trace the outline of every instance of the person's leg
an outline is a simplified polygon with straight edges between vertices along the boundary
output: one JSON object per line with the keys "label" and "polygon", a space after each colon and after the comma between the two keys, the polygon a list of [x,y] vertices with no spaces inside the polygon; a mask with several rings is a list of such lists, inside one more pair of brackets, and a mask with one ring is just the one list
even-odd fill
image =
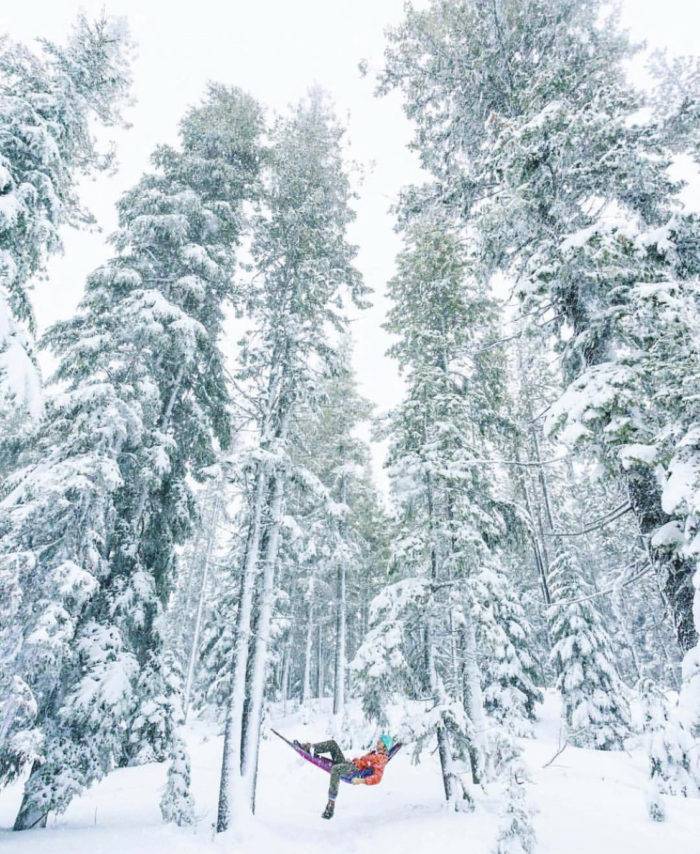
{"label": "person's leg", "polygon": [[331,769],[329,790],[328,795],[328,801],[322,817],[326,819],[332,818],[334,814],[335,802],[338,792],[340,779],[347,774],[358,771],[356,767],[352,762],[340,762],[334,764]]}
{"label": "person's leg", "polygon": [[333,765],[330,776],[330,782],[328,796],[330,800],[335,800],[338,793],[340,778],[357,770],[356,766],[349,762],[341,762]]}
{"label": "person's leg", "polygon": [[319,755],[323,753],[327,753],[329,754],[334,765],[345,762],[345,758],[340,748],[335,740],[329,740],[323,742],[317,743],[313,745],[315,755]]}

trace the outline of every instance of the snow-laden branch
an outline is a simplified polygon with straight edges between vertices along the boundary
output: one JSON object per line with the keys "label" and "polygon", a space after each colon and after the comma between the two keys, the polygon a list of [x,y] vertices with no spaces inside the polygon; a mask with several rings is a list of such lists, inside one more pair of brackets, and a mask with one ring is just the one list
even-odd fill
{"label": "snow-laden branch", "polygon": [[586,596],[557,602],[553,601],[547,607],[561,607],[581,603],[592,600],[599,597],[609,595],[635,582],[650,572],[653,567],[650,563],[640,572],[624,581],[618,581],[609,587],[605,589]]}
{"label": "snow-laden branch", "polygon": [[625,503],[579,531],[552,531],[552,536],[561,537],[577,537],[600,529],[619,519],[633,509],[629,503]]}
{"label": "snow-laden branch", "polygon": [[554,465],[566,460],[569,455],[568,453],[559,457],[533,462],[526,462],[518,460],[508,460],[472,459],[460,462],[460,465],[497,465],[512,466],[530,468],[535,468],[547,465]]}

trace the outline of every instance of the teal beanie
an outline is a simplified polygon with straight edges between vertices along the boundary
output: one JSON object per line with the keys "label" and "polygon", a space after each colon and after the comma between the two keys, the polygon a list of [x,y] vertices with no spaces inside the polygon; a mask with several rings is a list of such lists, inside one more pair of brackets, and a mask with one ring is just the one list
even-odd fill
{"label": "teal beanie", "polygon": [[380,739],[385,746],[388,751],[390,751],[394,743],[393,739],[390,735],[384,734],[380,736]]}

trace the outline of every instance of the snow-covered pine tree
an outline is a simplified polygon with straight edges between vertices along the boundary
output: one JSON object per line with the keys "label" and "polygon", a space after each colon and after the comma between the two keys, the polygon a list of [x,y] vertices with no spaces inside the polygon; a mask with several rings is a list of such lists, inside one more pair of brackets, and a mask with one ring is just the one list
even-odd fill
{"label": "snow-covered pine tree", "polygon": [[[599,642],[605,650],[606,665],[633,683],[641,672],[652,672],[662,685],[673,686],[678,652],[673,643],[673,624],[665,618],[666,606],[655,577],[648,572],[648,557],[637,536],[638,529],[630,513],[625,487],[598,466],[577,464],[575,471],[568,458],[559,463],[563,450],[539,431],[534,413],[546,411],[560,392],[548,363],[551,354],[526,334],[517,339],[517,424],[527,425],[520,459],[528,464],[519,473],[536,559],[543,584],[543,597],[545,604],[560,587],[561,549],[577,555],[572,571],[576,592],[566,594],[564,599],[583,599],[573,609],[582,611],[571,624],[558,623],[559,612],[556,607],[547,609],[549,616],[548,646],[563,644],[567,632],[572,632],[565,645],[578,649],[582,640],[575,636],[593,617]],[[560,690],[565,690],[565,675],[557,671],[558,659],[553,653],[551,661]],[[551,633],[553,617],[556,623],[556,637]],[[567,699],[563,698],[566,718]]]}
{"label": "snow-covered pine tree", "polygon": [[[417,719],[409,708],[411,700],[423,697],[426,690],[424,610],[428,593],[424,579],[414,576],[385,584],[369,604],[368,629],[351,663],[355,679],[362,687],[362,703],[366,718],[383,728],[390,728],[408,742],[415,742],[416,752],[420,750],[424,742],[435,736],[435,720],[426,714]],[[404,710],[400,721],[392,720],[395,708]]]}
{"label": "snow-covered pine tree", "polygon": [[167,608],[168,636],[167,645],[179,662],[185,675],[183,691],[183,716],[185,723],[196,692],[198,669],[200,663],[204,631],[210,616],[217,550],[221,543],[221,531],[225,518],[225,505],[231,497],[227,485],[226,465],[224,461],[205,472],[208,480],[197,497],[197,511],[194,535],[183,551],[179,562],[180,570],[174,578],[174,589]]}
{"label": "snow-covered pine tree", "polygon": [[[333,713],[342,717],[345,709],[349,631],[348,597],[350,589],[357,584],[361,563],[360,557],[363,545],[355,516],[359,501],[374,499],[368,472],[369,452],[365,443],[355,435],[359,425],[370,417],[371,405],[358,394],[351,371],[352,351],[349,339],[345,338],[339,344],[340,367],[324,380],[320,389],[320,400],[299,423],[298,451],[292,455],[296,463],[316,476],[327,490],[330,501],[320,501],[312,494],[309,510],[316,515],[319,529],[316,533],[324,541],[314,550],[318,553],[322,547],[327,553],[314,574],[325,576],[332,591],[330,603],[323,602],[320,597],[315,604],[319,611],[334,616],[333,671]],[[306,528],[306,524],[300,517],[297,522]]]}
{"label": "snow-covered pine tree", "polygon": [[37,713],[28,728],[25,714],[15,723],[16,694],[3,692],[3,708],[10,718],[2,748],[2,776],[8,778],[29,762],[33,764],[15,829],[44,825],[49,810],[63,810],[73,796],[107,772],[114,764],[168,756],[172,734],[177,675],[163,653],[163,611],[176,558],[175,545],[190,533],[195,501],[188,480],[215,459],[216,446],[228,443],[227,393],[218,341],[225,303],[235,298],[233,276],[243,200],[253,194],[259,160],[260,111],[256,103],[238,90],[213,85],[203,105],[190,110],[181,124],[181,148],[160,147],[153,156],[156,169],[123,197],[119,207],[120,227],[113,239],[118,255],[91,275],[77,316],[52,328],[45,338],[60,359],[56,377],[66,389],[54,395],[19,468],[6,483],[0,533],[0,556],[12,607],[2,618],[2,645],[8,660],[2,676],[32,695]]}
{"label": "snow-covered pine tree", "polygon": [[673,150],[690,154],[696,162],[700,162],[700,56],[677,56],[669,57],[666,51],[655,51],[648,64],[654,78],[655,84],[649,101],[659,119],[662,142]]}
{"label": "snow-covered pine tree", "polygon": [[535,706],[543,701],[542,691],[539,686],[540,678],[530,649],[532,628],[512,584],[504,572],[496,564],[480,566],[473,579],[477,638],[482,659],[483,687],[485,709],[493,719],[504,725],[518,736],[531,735],[531,723],[536,717]]}
{"label": "snow-covered pine tree", "polygon": [[[300,609],[299,628],[303,634],[296,656],[300,699],[302,703],[324,694],[323,673],[332,674],[335,699],[341,671],[345,670],[346,688],[353,692],[352,669],[338,666],[334,639],[327,643],[323,635],[328,631],[337,636],[340,626],[337,617],[339,611],[337,549],[339,539],[343,554],[352,554],[346,575],[346,653],[348,662],[366,634],[368,602],[383,583],[387,561],[388,524],[366,466],[368,450],[351,431],[340,437],[322,433],[331,419],[323,414],[328,405],[338,405],[348,427],[356,416],[361,419],[367,404],[352,390],[347,398],[332,396],[322,407],[320,416],[304,423],[302,447],[304,464],[312,471],[321,460],[325,470],[318,473],[322,483],[328,483],[331,502],[305,491],[305,500],[292,488],[287,508],[303,533],[297,544],[297,573],[302,589],[309,591]],[[332,499],[332,487],[338,488],[338,477],[346,478],[345,513],[340,517]],[[356,461],[339,459],[337,455],[340,448]],[[352,385],[341,377],[339,387]]]}
{"label": "snow-covered pine tree", "polygon": [[[255,194],[260,158],[258,139],[262,126],[260,109],[252,99],[238,90],[212,85],[206,103],[190,111],[181,124],[182,152],[162,147],[155,155],[164,175],[145,180],[122,205],[122,229],[115,240],[122,254],[118,263],[139,271],[144,281],[158,282],[166,302],[160,306],[172,324],[153,350],[150,380],[158,385],[160,406],[144,440],[139,468],[129,480],[129,488],[121,492],[120,524],[111,545],[116,576],[110,593],[117,619],[123,616],[142,663],[142,681],[137,690],[140,706],[163,706],[145,719],[139,708],[131,722],[130,741],[124,761],[137,761],[151,756],[162,760],[167,754],[167,733],[172,724],[171,701],[163,668],[161,625],[157,615],[167,598],[176,560],[175,545],[189,535],[196,512],[187,478],[214,463],[218,448],[229,446],[228,392],[218,343],[225,305],[239,299],[233,277],[236,248],[242,228],[241,205]],[[155,585],[147,596],[144,583],[149,576]]]}
{"label": "snow-covered pine tree", "polygon": [[[230,674],[235,648],[235,627],[240,581],[238,574],[232,574],[227,568],[235,561],[240,564],[242,545],[237,537],[233,545],[224,538],[225,547],[222,551],[222,561],[212,579],[210,605],[204,617],[196,681],[194,685],[192,700],[193,711],[199,712],[205,710],[214,717],[223,719],[230,695]],[[232,526],[237,522],[234,515]]]}
{"label": "snow-covered pine tree", "polygon": [[108,128],[121,122],[121,110],[130,89],[130,45],[124,21],[103,15],[92,21],[80,13],[65,46],[42,40],[38,54],[4,36],[0,41],[0,474],[11,461],[17,440],[16,426],[11,419],[17,408],[38,418],[41,405],[40,382],[33,353],[34,319],[30,292],[32,280],[43,273],[48,256],[61,248],[60,226],[91,223],[91,215],[81,207],[77,192],[78,177],[110,166],[111,155],[99,152],[94,134],[94,121]]}
{"label": "snow-covered pine tree", "polygon": [[[654,674],[661,684],[678,689],[680,659],[673,622],[657,577],[649,571],[649,560],[628,500],[626,487],[619,477],[600,466],[595,460],[572,462],[564,447],[541,431],[539,414],[547,413],[562,391],[551,363],[557,358],[552,349],[543,347],[542,335],[518,334],[514,362],[516,392],[513,443],[510,456],[523,464],[516,467],[516,497],[525,520],[544,605],[551,603],[548,577],[551,563],[562,541],[581,555],[577,564],[596,599],[595,603],[621,676],[629,684],[634,684],[643,672]],[[540,644],[545,650],[545,664],[551,645],[545,619]],[[524,321],[513,324],[518,331]]]}
{"label": "snow-covered pine tree", "polygon": [[[398,273],[388,287],[393,302],[387,327],[399,339],[390,351],[398,360],[407,384],[406,399],[390,417],[387,432],[391,441],[389,461],[398,513],[393,545],[394,563],[403,578],[394,586],[387,617],[383,596],[379,596],[367,640],[358,653],[356,662],[368,684],[367,708],[380,715],[381,696],[375,690],[374,671],[384,678],[396,667],[412,687],[414,698],[431,698],[422,718],[403,724],[423,741],[429,733],[437,734],[446,798],[457,807],[469,796],[458,769],[470,767],[474,782],[483,774],[486,755],[486,734],[479,661],[492,651],[477,649],[476,615],[488,617],[495,638],[496,614],[476,598],[492,592],[476,581],[481,568],[497,566],[497,550],[507,531],[506,509],[497,497],[489,463],[505,397],[503,358],[492,345],[495,338],[494,305],[471,271],[470,261],[450,220],[433,210],[414,219],[409,214],[404,223],[406,248],[398,257]],[[401,626],[419,619],[418,628],[405,635]]]}
{"label": "snow-covered pine tree", "polygon": [[499,831],[494,854],[533,854],[536,847],[536,837],[532,822],[533,810],[528,806],[524,786],[528,779],[528,773],[522,758],[522,751],[512,736],[500,732],[496,737],[494,747],[496,771],[504,781],[505,789]]}
{"label": "snow-covered pine tree", "polygon": [[[676,518],[683,530],[693,513],[671,485],[673,473],[696,468],[697,430],[693,412],[683,405],[698,353],[686,317],[697,317],[698,220],[681,210],[675,195],[680,188],[668,175],[671,153],[688,149],[696,138],[697,112],[687,114],[682,137],[668,143],[668,123],[641,114],[643,100],[630,86],[623,66],[634,51],[601,0],[552,4],[549,0],[433,1],[427,9],[408,8],[405,22],[391,33],[381,88],[402,90],[408,115],[416,124],[416,148],[437,182],[431,191],[412,198],[417,206],[436,196],[469,226],[485,276],[500,270],[515,281],[528,317],[552,307],[557,320],[564,365],[575,395],[567,394],[553,422],[578,424],[578,436],[616,473],[621,465],[640,530],[647,541]],[[679,646],[686,653],[698,643],[693,622],[694,526],[691,521],[691,536],[684,547],[650,546],[650,555],[674,615]],[[695,494],[695,486],[688,482],[683,495]],[[698,672],[696,653],[690,671]],[[660,470],[666,483],[655,482]]]}
{"label": "snow-covered pine tree", "polygon": [[646,230],[636,223],[631,230],[615,221],[595,227],[596,234],[576,251],[581,264],[587,253],[597,257],[602,251],[607,269],[615,270],[620,303],[610,309],[609,341],[615,340],[615,358],[586,367],[551,409],[548,429],[572,434],[578,444],[603,448],[607,467],[622,472],[629,501],[635,512],[649,563],[657,569],[658,582],[671,609],[675,631],[685,656],[682,667],[682,705],[689,725],[700,733],[700,605],[697,594],[700,578],[696,566],[700,550],[698,500],[700,493],[700,425],[686,402],[700,374],[700,300],[697,293],[697,280],[685,280],[700,273],[696,253],[690,253],[687,244],[696,241],[697,223],[690,217],[680,217],[660,228]]}
{"label": "snow-covered pine tree", "polygon": [[[328,333],[345,325],[342,307],[343,292],[359,302],[365,290],[353,263],[356,250],[347,240],[347,228],[354,215],[350,208],[351,190],[342,158],[342,132],[322,93],[314,90],[289,116],[279,118],[270,132],[270,147],[263,198],[264,208],[256,219],[251,254],[257,269],[247,297],[251,328],[241,347],[239,379],[253,405],[256,437],[250,456],[252,476],[247,509],[245,544],[236,627],[236,646],[227,716],[217,827],[222,833],[235,821],[234,810],[246,814],[253,805],[259,742],[268,659],[268,643],[273,607],[283,509],[289,472],[288,444],[292,423],[299,406],[314,396],[319,377],[338,360]],[[255,638],[250,636],[255,617]]]}
{"label": "snow-covered pine tree", "polygon": [[174,823],[179,826],[189,825],[194,822],[194,802],[190,791],[191,781],[190,761],[184,743],[180,737],[176,736],[172,741],[170,753],[170,765],[168,771],[166,785],[160,803],[160,809],[164,821]]}
{"label": "snow-covered pine tree", "polygon": [[595,597],[590,595],[590,588],[583,582],[582,573],[573,556],[564,546],[560,546],[551,565],[549,574],[552,603],[549,609],[550,631],[552,646],[551,657],[557,676],[557,687],[561,696],[564,716],[570,742],[578,746],[604,750],[623,749],[625,737],[631,732],[627,693],[615,669],[607,636],[596,610]]}
{"label": "snow-covered pine tree", "polygon": [[[292,467],[285,504],[285,536],[281,544],[278,601],[285,602],[283,610],[294,613],[294,625],[286,643],[295,638],[288,652],[279,653],[276,682],[283,682],[284,661],[288,662],[288,698],[298,698],[306,713],[311,700],[323,695],[328,687],[332,688],[338,719],[335,725],[342,732],[344,704],[341,689],[353,691],[351,672],[341,662],[336,640],[344,631],[347,660],[352,656],[367,629],[366,614],[368,603],[381,583],[387,562],[387,523],[369,473],[369,450],[356,431],[369,412],[368,404],[359,396],[349,369],[351,354],[343,342],[345,368],[322,379],[314,406],[302,408],[289,439]],[[345,621],[337,619],[343,606],[342,587],[339,583],[339,558],[345,557]],[[308,475],[318,482],[314,487]],[[344,491],[343,503],[337,500]]]}
{"label": "snow-covered pine tree", "polygon": [[696,744],[677,708],[671,708],[668,700],[652,680],[646,678],[641,680],[638,686],[642,730],[645,737],[649,763],[648,812],[653,821],[665,820],[665,810],[661,795],[666,794],[696,797],[700,790],[700,760],[697,756]]}

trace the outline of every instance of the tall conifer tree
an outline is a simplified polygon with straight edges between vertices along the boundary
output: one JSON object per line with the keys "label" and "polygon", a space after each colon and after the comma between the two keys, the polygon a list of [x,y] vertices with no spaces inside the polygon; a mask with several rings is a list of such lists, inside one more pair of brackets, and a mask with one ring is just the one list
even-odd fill
{"label": "tall conifer tree", "polygon": [[56,376],[66,390],[54,395],[22,462],[6,486],[0,534],[0,554],[11,606],[2,623],[3,647],[14,651],[3,675],[6,730],[2,753],[2,775],[13,776],[28,762],[34,763],[15,828],[23,829],[44,823],[49,810],[63,810],[74,796],[116,764],[164,757],[169,754],[178,679],[163,653],[162,614],[176,560],[175,545],[190,534],[194,503],[188,478],[213,461],[216,447],[229,442],[228,400],[218,343],[225,304],[236,298],[234,279],[235,250],[242,230],[241,205],[254,191],[259,162],[260,109],[239,91],[213,85],[204,104],[189,111],[181,125],[181,148],[159,147],[153,157],[155,170],[124,196],[119,204],[120,227],[113,239],[117,256],[91,275],[77,316],[50,329],[45,339],[60,358]]}
{"label": "tall conifer tree", "polygon": [[[246,534],[236,627],[236,645],[228,707],[217,826],[220,832],[229,829],[236,809],[245,814],[253,805],[261,720],[268,661],[268,641],[272,617],[283,511],[290,471],[289,452],[290,434],[297,412],[317,396],[321,376],[335,365],[338,357],[330,336],[333,330],[344,330],[343,294],[361,303],[365,289],[353,264],[356,248],[348,242],[347,229],[354,216],[350,206],[352,194],[342,158],[342,132],[322,92],[314,91],[289,115],[278,119],[271,131],[271,145],[263,198],[264,206],[255,222],[252,254],[257,270],[247,299],[252,328],[242,344],[239,379],[253,403],[256,436],[250,459],[251,484],[246,499]],[[256,633],[250,637],[254,618]]]}

